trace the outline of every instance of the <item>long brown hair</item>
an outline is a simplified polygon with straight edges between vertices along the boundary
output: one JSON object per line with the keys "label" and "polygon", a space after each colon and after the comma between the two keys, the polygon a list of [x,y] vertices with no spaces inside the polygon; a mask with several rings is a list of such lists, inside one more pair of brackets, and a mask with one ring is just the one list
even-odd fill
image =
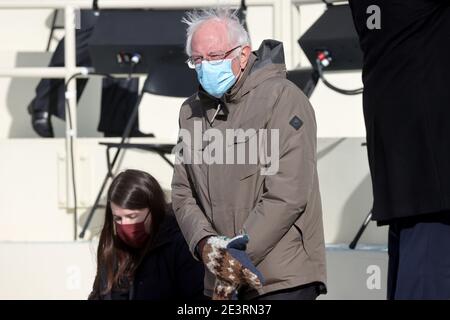
{"label": "long brown hair", "polygon": [[[147,173],[137,170],[126,170],[118,175],[113,181],[108,191],[104,225],[100,236],[97,257],[97,274],[94,281],[93,290],[88,299],[97,299],[110,293],[113,289],[119,291],[128,289],[129,282],[132,278],[141,260],[151,248],[153,241],[167,210],[167,205],[162,188],[154,177]],[[111,202],[122,208],[132,210],[149,208],[151,216],[150,236],[143,249],[133,249],[129,247],[119,238],[115,234],[113,216],[111,206]]]}

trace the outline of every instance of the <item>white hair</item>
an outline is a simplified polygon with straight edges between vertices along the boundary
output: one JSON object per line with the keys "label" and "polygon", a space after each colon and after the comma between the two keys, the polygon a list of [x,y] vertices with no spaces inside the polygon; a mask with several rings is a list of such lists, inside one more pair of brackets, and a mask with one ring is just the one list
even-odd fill
{"label": "white hair", "polygon": [[237,14],[238,10],[231,10],[228,8],[219,8],[215,9],[203,9],[205,10],[187,12],[185,17],[181,21],[188,25],[186,33],[187,37],[185,51],[189,57],[192,53],[191,43],[193,35],[203,23],[213,20],[220,21],[226,23],[227,27],[230,45],[240,45],[242,46],[251,45],[249,34],[241,23]]}

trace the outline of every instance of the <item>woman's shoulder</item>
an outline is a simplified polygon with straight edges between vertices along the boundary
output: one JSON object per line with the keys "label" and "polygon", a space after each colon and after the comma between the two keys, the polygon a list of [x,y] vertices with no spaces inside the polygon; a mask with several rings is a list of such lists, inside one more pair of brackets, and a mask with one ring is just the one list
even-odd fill
{"label": "woman's shoulder", "polygon": [[168,210],[165,215],[163,220],[157,231],[157,237],[155,243],[156,246],[160,246],[164,244],[170,244],[168,243],[177,244],[181,242],[185,242],[185,240],[180,229],[175,216],[172,210]]}
{"label": "woman's shoulder", "polygon": [[161,231],[170,236],[172,234],[181,234],[181,230],[180,229],[174,213],[170,208],[166,213],[163,221],[161,225]]}

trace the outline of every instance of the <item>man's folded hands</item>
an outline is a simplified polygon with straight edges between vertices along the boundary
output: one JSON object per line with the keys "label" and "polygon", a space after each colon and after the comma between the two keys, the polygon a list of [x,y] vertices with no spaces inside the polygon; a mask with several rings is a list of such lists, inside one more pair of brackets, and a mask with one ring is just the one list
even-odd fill
{"label": "man's folded hands", "polygon": [[245,251],[249,239],[247,235],[240,235],[230,239],[222,236],[214,236],[208,238],[202,252],[202,258],[207,268],[216,276],[216,280],[213,297],[213,300],[228,300],[237,299],[237,291],[240,286],[249,286],[255,289],[262,287],[264,280],[262,275],[259,271],[253,264]]}

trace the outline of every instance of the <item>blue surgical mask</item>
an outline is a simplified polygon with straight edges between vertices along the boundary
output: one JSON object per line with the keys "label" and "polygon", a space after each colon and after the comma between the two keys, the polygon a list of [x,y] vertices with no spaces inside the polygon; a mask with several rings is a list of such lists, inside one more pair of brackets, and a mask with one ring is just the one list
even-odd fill
{"label": "blue surgical mask", "polygon": [[212,64],[208,61],[203,61],[201,65],[196,66],[197,75],[200,83],[206,92],[213,96],[217,98],[221,98],[235,83],[237,79],[232,70],[232,59],[224,59],[226,60],[214,61]]}

